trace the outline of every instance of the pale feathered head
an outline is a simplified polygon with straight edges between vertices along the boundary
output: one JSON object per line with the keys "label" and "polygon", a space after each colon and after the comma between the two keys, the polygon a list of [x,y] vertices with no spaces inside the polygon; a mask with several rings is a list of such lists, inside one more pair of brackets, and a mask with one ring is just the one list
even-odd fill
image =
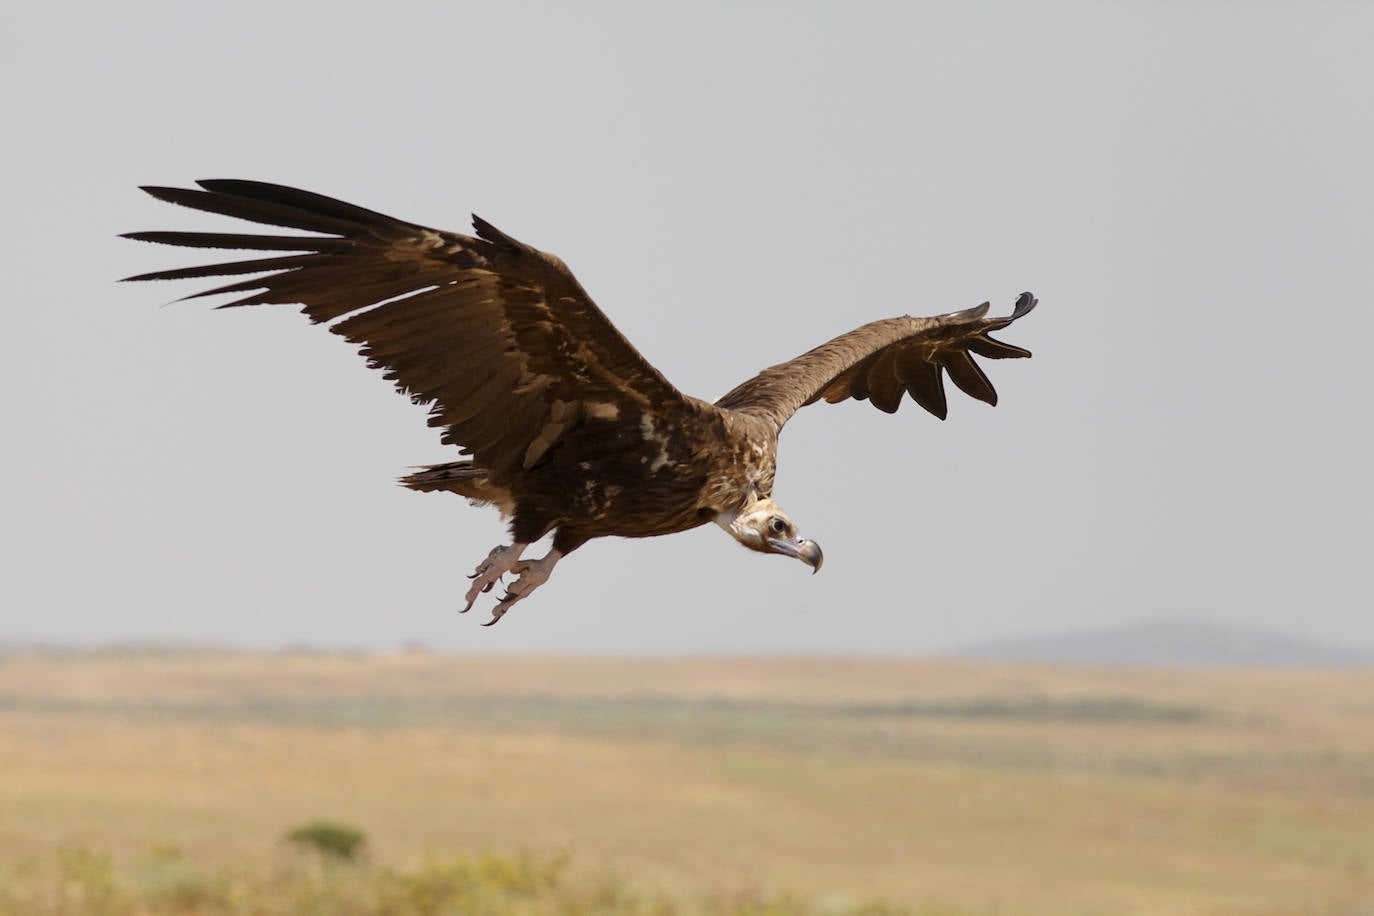
{"label": "pale feathered head", "polygon": [[821,567],[823,560],[821,548],[814,540],[798,538],[795,526],[785,513],[770,499],[758,499],[736,510],[719,514],[715,521],[742,545],[758,552],[780,554],[798,559],[812,567],[813,573]]}

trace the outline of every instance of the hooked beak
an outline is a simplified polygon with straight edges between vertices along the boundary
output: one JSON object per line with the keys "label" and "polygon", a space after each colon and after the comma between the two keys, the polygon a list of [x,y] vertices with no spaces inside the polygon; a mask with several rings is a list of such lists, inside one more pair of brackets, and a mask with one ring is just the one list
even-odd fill
{"label": "hooked beak", "polygon": [[771,551],[801,560],[812,567],[813,574],[819,570],[823,561],[823,554],[821,548],[815,541],[808,539],[786,540],[769,538],[767,542]]}

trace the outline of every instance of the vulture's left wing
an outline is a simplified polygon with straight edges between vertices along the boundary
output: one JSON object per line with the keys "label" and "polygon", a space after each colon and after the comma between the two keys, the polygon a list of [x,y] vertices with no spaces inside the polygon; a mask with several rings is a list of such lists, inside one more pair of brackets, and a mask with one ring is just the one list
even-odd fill
{"label": "vulture's left wing", "polygon": [[873,322],[838,337],[790,361],[770,367],[718,399],[716,406],[758,416],[781,428],[797,409],[820,399],[833,403],[849,398],[866,399],[888,414],[897,411],[904,392],[929,412],[944,420],[948,410],[943,381],[945,373],[964,393],[990,404],[997,404],[996,391],[972,357],[976,355],[992,359],[1030,357],[1030,351],[992,339],[989,332],[1000,330],[1031,311],[1039,301],[1031,293],[1022,293],[1009,316],[988,319],[989,304],[930,318],[900,317]]}
{"label": "vulture's left wing", "polygon": [[144,188],[155,198],[195,209],[315,234],[305,236],[190,232],[137,232],[125,237],[185,247],[269,252],[272,256],[144,274],[130,280],[259,275],[194,295],[235,294],[229,306],[298,303],[313,322],[332,322],[329,329],[361,347],[361,353],[416,402],[431,404],[430,425],[444,428],[443,441],[463,447],[502,486],[540,458],[560,435],[581,419],[584,404],[621,405],[667,413],[688,402],[627,340],[596,306],[561,260],[515,240],[474,216],[475,237],[420,226],[324,196],[274,184],[234,180],[199,181],[200,189]]}

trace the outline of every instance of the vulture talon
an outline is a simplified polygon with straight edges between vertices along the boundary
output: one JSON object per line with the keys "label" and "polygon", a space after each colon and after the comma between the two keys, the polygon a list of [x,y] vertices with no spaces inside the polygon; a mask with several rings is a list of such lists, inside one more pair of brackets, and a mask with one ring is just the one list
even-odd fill
{"label": "vulture talon", "polygon": [[473,581],[465,596],[468,603],[466,610],[471,608],[480,595],[488,593],[517,562],[527,545],[518,542],[511,545],[494,548],[478,566],[472,575],[467,577]]}

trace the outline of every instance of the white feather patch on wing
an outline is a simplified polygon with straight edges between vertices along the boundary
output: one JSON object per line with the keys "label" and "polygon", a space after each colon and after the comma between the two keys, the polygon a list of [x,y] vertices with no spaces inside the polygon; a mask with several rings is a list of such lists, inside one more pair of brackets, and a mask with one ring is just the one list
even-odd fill
{"label": "white feather patch on wing", "polygon": [[655,444],[658,452],[649,467],[650,474],[656,472],[670,463],[667,438],[659,432],[655,418],[650,414],[646,413],[641,417],[640,426],[642,438]]}

